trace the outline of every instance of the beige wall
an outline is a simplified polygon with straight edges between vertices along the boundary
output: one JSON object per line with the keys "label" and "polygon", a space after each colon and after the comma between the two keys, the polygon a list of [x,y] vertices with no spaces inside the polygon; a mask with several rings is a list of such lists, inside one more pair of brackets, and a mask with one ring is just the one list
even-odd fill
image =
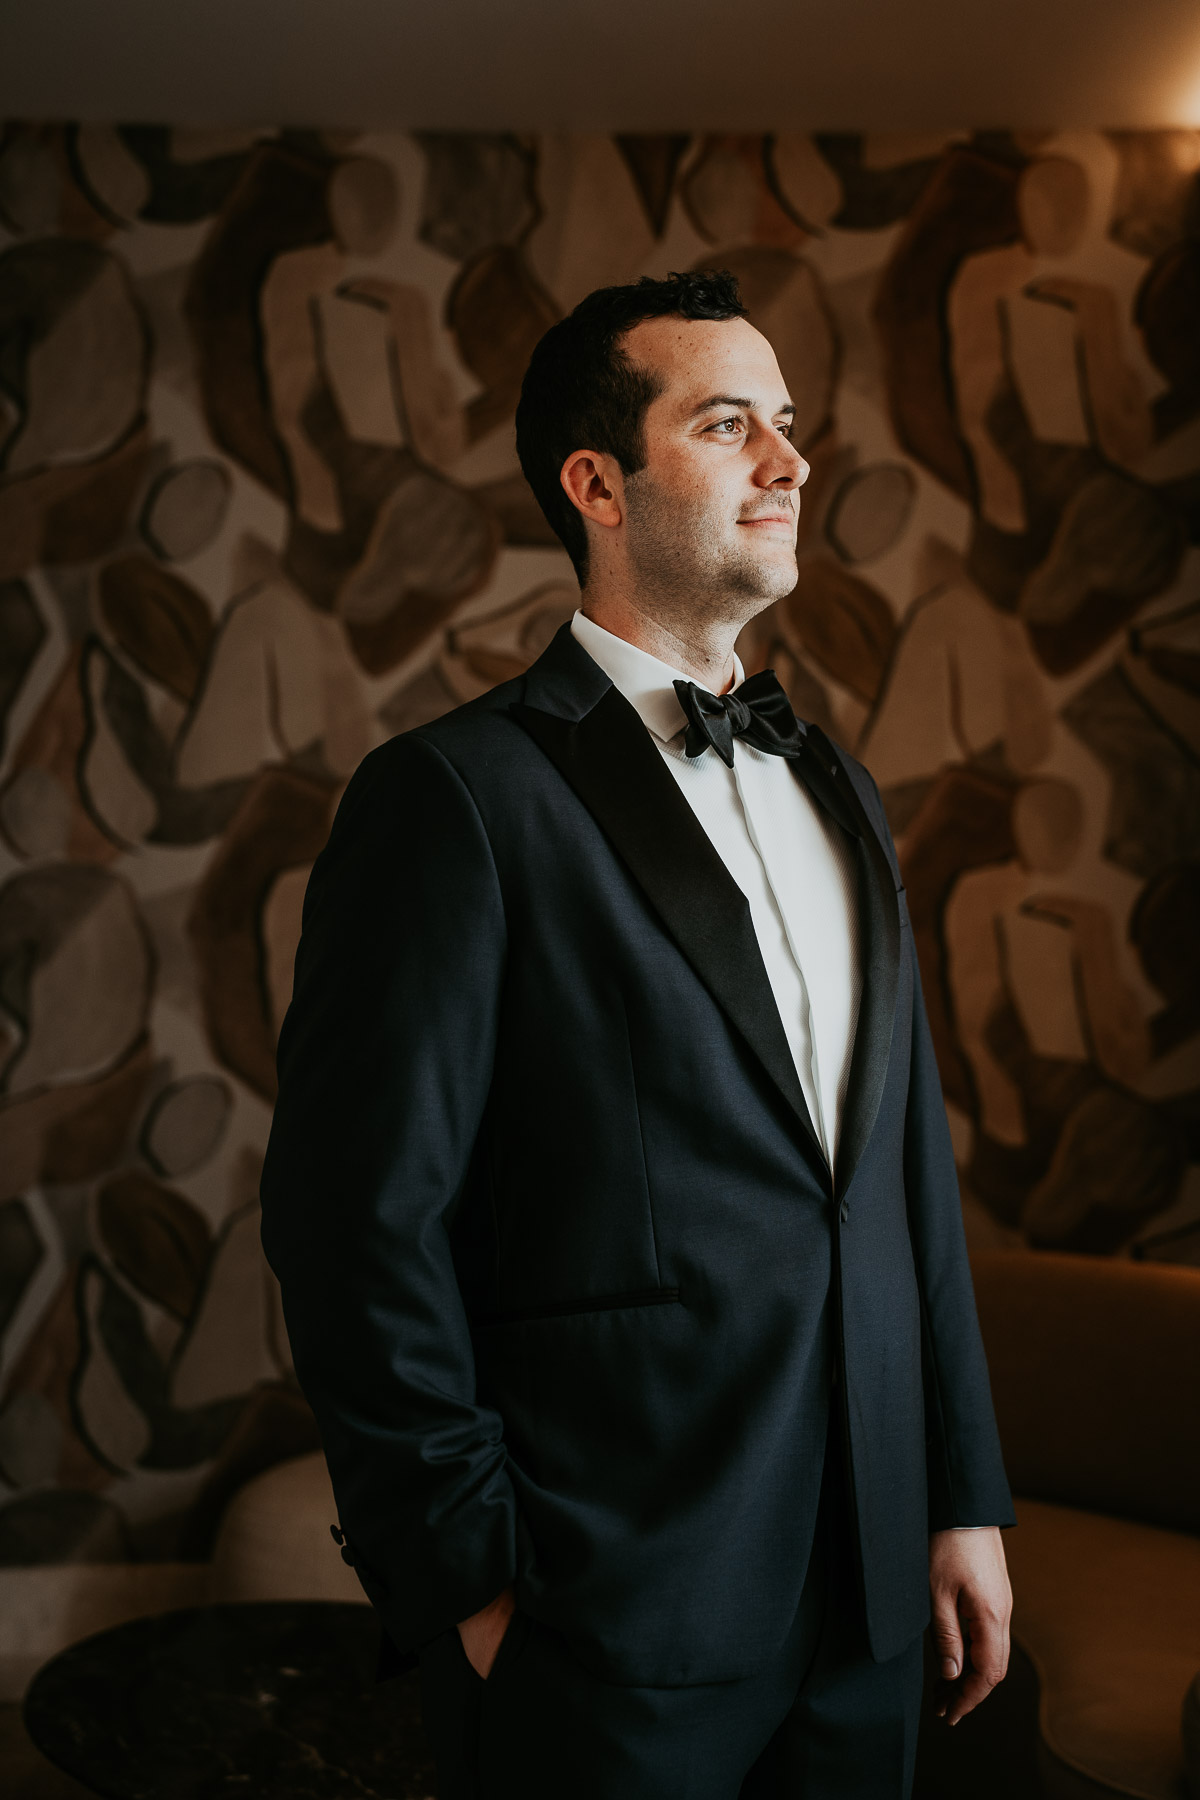
{"label": "beige wall", "polygon": [[518,476],[510,422],[525,356],[547,323],[597,284],[708,262],[730,267],[781,357],[810,463],[799,588],[745,638],[746,660],[777,667],[800,710],[865,759],[883,788],[901,849],[973,1240],[1200,1261],[1197,907],[1200,893],[1200,134],[769,138],[449,137],[88,128],[10,128],[0,142],[0,1416],[0,1562],[204,1557],[226,1498],[256,1470],[313,1445],[257,1239],[256,1188],[304,882],[343,782],[368,748],[524,667],[576,604],[571,572]]}

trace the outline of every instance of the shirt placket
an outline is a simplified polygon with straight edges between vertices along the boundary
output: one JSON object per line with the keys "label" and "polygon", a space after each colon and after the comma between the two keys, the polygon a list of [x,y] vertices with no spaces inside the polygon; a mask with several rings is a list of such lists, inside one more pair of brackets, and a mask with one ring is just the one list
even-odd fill
{"label": "shirt placket", "polygon": [[[831,1150],[827,1137],[825,1108],[821,1085],[815,1025],[808,985],[801,956],[764,847],[770,834],[768,829],[760,835],[755,818],[756,800],[750,797],[762,785],[752,779],[744,780],[745,762],[749,754],[744,746],[735,743],[732,775],[748,837],[762,867],[766,887],[778,918],[798,979],[804,1014],[803,1020],[808,1044],[808,1086],[814,1097],[816,1114],[813,1123],[827,1161],[832,1165]],[[756,802],[761,803],[764,796],[758,793]],[[769,820],[763,820],[764,826],[769,826]]]}

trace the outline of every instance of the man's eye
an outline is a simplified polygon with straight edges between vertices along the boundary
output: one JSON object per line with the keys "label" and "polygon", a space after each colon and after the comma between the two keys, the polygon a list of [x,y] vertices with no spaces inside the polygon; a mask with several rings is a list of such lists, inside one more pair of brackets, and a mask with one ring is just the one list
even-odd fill
{"label": "man's eye", "polygon": [[730,418],[718,422],[712,429],[719,432],[724,432],[726,427],[733,427],[735,431],[741,428],[741,421],[736,418]]}

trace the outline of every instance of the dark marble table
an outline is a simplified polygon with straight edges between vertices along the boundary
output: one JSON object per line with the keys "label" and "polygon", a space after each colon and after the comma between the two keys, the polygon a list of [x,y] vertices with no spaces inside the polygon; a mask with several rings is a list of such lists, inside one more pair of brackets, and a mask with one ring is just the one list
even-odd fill
{"label": "dark marble table", "polygon": [[344,1800],[423,1800],[436,1794],[434,1770],[420,1724],[418,1685],[414,1673],[376,1684],[380,1629],[369,1607],[328,1601],[217,1605],[142,1619],[101,1633],[67,1649],[38,1672],[24,1703],[26,1730],[43,1755],[99,1795],[124,1800]]}

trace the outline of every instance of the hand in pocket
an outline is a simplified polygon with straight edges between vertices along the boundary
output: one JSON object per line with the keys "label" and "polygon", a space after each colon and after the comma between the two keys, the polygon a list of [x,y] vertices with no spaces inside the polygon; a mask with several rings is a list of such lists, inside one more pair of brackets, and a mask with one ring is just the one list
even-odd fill
{"label": "hand in pocket", "polygon": [[515,1591],[510,1587],[505,1589],[488,1605],[458,1625],[458,1630],[465,1654],[472,1667],[482,1680],[487,1680],[515,1610]]}

